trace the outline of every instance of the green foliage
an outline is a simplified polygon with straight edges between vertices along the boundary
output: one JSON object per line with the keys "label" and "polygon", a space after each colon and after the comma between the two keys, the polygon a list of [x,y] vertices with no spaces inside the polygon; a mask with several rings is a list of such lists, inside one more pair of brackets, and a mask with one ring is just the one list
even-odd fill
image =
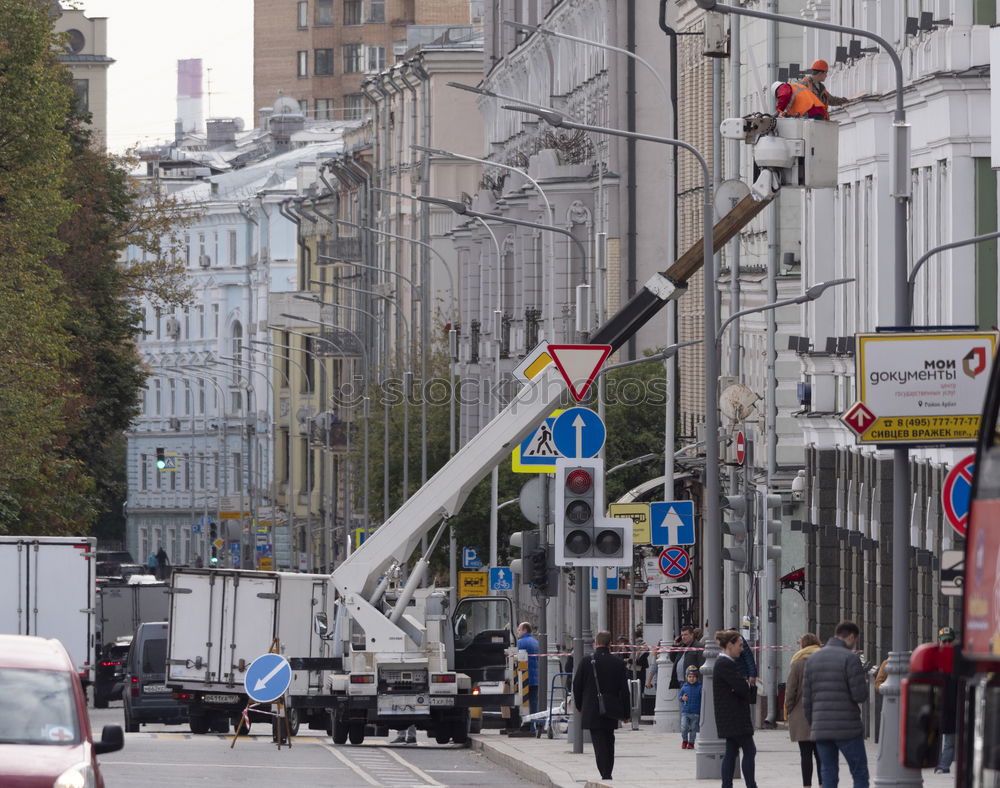
{"label": "green foliage", "polygon": [[[0,502],[0,532],[54,534],[89,533],[101,512],[103,529],[122,530],[121,505],[125,492],[122,432],[134,417],[144,379],[134,345],[139,317],[129,299],[144,292],[165,305],[182,303],[190,291],[173,242],[148,241],[152,237],[176,238],[175,226],[192,212],[167,200],[151,198],[127,174],[130,163],[94,150],[82,116],[74,114],[69,71],[57,60],[61,45],[51,29],[50,4],[39,0],[0,0],[0,316]],[[122,268],[118,258],[131,241],[139,241],[148,252],[138,270]]]}
{"label": "green foliage", "polygon": [[[647,362],[606,372],[606,408],[605,419],[608,434],[606,446],[606,468],[613,468],[632,459],[648,454],[658,454],[657,460],[624,468],[606,478],[606,495],[608,502],[612,502],[637,485],[663,475],[664,428],[667,397],[663,362]],[[649,351],[648,356],[659,351]]]}

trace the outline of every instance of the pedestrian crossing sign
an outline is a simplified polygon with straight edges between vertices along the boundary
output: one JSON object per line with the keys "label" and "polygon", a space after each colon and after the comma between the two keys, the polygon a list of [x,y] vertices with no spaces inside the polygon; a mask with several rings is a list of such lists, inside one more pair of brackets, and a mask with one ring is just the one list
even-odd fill
{"label": "pedestrian crossing sign", "polygon": [[560,409],[555,411],[548,417],[513,450],[512,457],[512,470],[517,473],[556,473],[555,460],[562,456],[555,446],[553,438],[553,425],[556,419],[564,411]]}

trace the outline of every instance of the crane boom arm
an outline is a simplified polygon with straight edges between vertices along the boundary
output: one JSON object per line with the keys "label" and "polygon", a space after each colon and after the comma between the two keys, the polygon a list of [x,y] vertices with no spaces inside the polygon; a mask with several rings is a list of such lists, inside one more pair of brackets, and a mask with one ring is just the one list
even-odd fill
{"label": "crane boom arm", "polygon": [[[380,577],[394,561],[405,562],[426,533],[441,519],[455,515],[475,485],[545,418],[560,400],[567,387],[555,364],[550,364],[514,397],[506,407],[450,459],[442,468],[406,501],[346,559],[331,574],[340,595],[370,598]],[[699,240],[664,272],[656,275],[591,337],[591,343],[619,348],[667,303],[684,293],[688,279],[701,267],[703,240]],[[770,200],[757,201],[748,195],[714,226],[713,234],[715,248],[720,248],[769,204]]]}

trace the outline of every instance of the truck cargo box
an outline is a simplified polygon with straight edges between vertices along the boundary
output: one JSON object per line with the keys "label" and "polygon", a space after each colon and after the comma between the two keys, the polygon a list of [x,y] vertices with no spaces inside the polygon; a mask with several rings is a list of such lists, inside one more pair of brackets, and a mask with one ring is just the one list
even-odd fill
{"label": "truck cargo box", "polygon": [[58,639],[65,647],[85,684],[92,682],[95,644],[96,539],[87,537],[0,536],[0,599],[5,600],[0,607],[0,633],[32,635]]}

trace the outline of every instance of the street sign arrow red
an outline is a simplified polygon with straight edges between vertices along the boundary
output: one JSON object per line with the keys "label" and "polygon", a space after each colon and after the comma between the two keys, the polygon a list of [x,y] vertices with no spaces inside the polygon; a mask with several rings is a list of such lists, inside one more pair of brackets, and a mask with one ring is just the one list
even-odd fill
{"label": "street sign arrow red", "polygon": [[872,426],[875,421],[875,416],[863,402],[858,401],[846,412],[842,415],[841,420],[860,437]]}

